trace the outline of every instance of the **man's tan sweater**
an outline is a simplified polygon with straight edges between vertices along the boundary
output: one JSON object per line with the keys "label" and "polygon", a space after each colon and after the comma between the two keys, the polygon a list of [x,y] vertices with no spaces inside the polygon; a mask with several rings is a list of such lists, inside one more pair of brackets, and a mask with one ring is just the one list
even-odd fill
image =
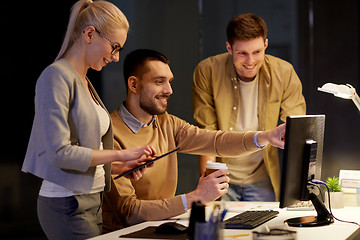
{"label": "man's tan sweater", "polygon": [[[183,203],[180,195],[175,196],[178,175],[177,162],[177,154],[175,153],[156,161],[154,166],[146,170],[144,175],[139,181],[132,181],[124,177],[112,181],[111,191],[104,194],[103,213],[103,226],[104,232],[114,231],[120,228],[146,221],[166,219],[181,214],[185,212]],[[258,150],[254,143],[254,136],[255,132],[249,132],[243,133],[233,132],[213,131],[202,129],[190,124],[183,120],[167,113],[156,116],[156,123],[146,127],[142,127],[137,133],[132,132],[120,117],[117,110],[111,114],[113,124],[115,144],[115,149],[124,149],[148,145],[152,145],[159,156],[160,155],[181,146],[180,152],[190,154],[213,155],[227,157],[237,156],[247,151],[254,151]]]}

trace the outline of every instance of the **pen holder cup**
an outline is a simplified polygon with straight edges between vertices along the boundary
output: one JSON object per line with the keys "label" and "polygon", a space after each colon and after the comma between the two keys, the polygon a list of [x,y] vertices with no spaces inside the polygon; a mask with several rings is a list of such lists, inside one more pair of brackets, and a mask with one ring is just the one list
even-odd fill
{"label": "pen holder cup", "polygon": [[224,223],[222,222],[213,222],[215,223],[209,222],[197,222],[196,221],[195,226],[194,240],[218,240],[223,239],[223,235]]}
{"label": "pen holder cup", "polygon": [[190,240],[192,240],[194,239],[195,227],[196,222],[205,222],[205,205],[200,202],[193,202],[190,216],[189,225],[187,231],[188,236]]}

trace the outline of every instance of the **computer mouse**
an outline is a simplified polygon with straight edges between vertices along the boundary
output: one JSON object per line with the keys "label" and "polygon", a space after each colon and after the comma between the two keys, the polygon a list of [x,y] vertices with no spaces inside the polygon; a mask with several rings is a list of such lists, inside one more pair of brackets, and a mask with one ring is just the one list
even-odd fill
{"label": "computer mouse", "polygon": [[188,228],[183,225],[175,222],[167,222],[162,224],[157,227],[156,228],[155,232],[157,233],[168,234],[180,234],[185,233],[187,229]]}

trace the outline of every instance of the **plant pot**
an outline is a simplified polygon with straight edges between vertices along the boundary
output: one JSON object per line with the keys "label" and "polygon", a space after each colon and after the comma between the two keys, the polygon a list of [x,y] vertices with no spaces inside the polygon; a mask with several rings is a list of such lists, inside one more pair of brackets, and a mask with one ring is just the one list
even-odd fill
{"label": "plant pot", "polygon": [[[344,196],[343,192],[330,192],[330,200],[331,208],[334,209],[340,208],[344,208]],[[328,194],[329,193],[325,192],[325,205],[328,209],[329,207]]]}

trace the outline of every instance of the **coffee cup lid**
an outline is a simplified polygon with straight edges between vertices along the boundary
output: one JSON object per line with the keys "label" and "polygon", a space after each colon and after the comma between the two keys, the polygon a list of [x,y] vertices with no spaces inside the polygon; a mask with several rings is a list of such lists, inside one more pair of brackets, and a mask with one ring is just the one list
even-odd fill
{"label": "coffee cup lid", "polygon": [[221,163],[217,162],[207,161],[207,163],[206,168],[209,169],[228,169],[227,165],[225,163]]}

